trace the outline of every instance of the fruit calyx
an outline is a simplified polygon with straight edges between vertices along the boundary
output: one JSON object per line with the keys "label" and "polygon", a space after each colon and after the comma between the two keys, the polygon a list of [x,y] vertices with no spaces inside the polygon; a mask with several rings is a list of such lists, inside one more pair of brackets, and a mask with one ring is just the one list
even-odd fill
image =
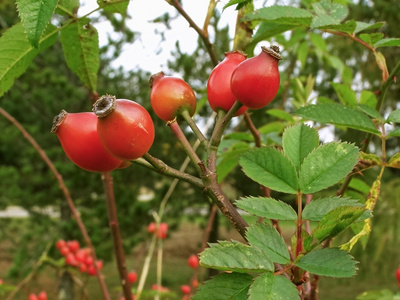
{"label": "fruit calyx", "polygon": [[149,78],[149,82],[150,88],[152,88],[154,84],[157,79],[165,76],[165,73],[162,71],[159,72],[154,74]]}
{"label": "fruit calyx", "polygon": [[243,51],[239,50],[234,50],[225,52],[224,53],[225,56],[232,54],[239,54],[247,58],[247,54]]}
{"label": "fruit calyx", "polygon": [[93,105],[92,111],[95,113],[98,118],[103,118],[105,117],[115,110],[116,104],[116,97],[111,95],[104,95],[97,99],[96,101]]}
{"label": "fruit calyx", "polygon": [[68,114],[68,112],[63,109],[60,113],[53,118],[53,120],[52,127],[50,132],[52,133],[56,133],[58,128],[62,123]]}
{"label": "fruit calyx", "polygon": [[282,56],[280,55],[280,51],[278,46],[272,45],[268,48],[264,46],[261,47],[263,51],[267,53],[278,60],[282,60]]}

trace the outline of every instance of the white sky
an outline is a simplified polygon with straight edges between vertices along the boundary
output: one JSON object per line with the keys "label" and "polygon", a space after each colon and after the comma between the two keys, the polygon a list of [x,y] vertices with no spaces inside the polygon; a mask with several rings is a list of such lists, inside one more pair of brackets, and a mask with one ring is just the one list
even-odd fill
{"label": "white sky", "polygon": [[[198,36],[194,29],[189,27],[187,22],[184,18],[180,16],[171,22],[171,30],[165,32],[165,40],[161,41],[161,36],[155,33],[157,31],[165,31],[165,25],[152,23],[151,21],[167,12],[173,16],[177,14],[175,8],[167,4],[165,0],[148,0],[144,1],[136,0],[131,0],[128,9],[131,19],[128,20],[127,25],[131,30],[140,32],[140,37],[134,43],[124,45],[123,54],[114,62],[116,66],[123,66],[125,70],[129,70],[139,68],[155,73],[166,68],[166,63],[171,52],[175,47],[175,42],[179,39],[181,50],[186,53],[191,53],[195,50]],[[201,28],[207,11],[209,0],[183,0],[182,5],[186,11]],[[220,26],[231,24],[230,29],[232,37],[237,13],[233,6],[226,9],[222,14]],[[113,34],[112,27],[108,21],[96,24],[95,25],[99,33],[99,42],[102,47],[107,41],[107,34]],[[97,7],[96,1],[91,0],[82,1],[82,5],[79,11],[79,15],[83,15],[91,11]],[[223,6],[227,1],[217,4],[217,9],[221,11]]]}

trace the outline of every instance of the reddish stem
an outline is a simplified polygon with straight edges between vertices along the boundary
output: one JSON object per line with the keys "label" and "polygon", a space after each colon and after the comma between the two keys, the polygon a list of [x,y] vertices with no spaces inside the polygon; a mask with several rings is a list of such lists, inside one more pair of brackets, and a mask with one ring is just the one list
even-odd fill
{"label": "reddish stem", "polygon": [[117,266],[125,299],[132,299],[132,294],[129,283],[127,279],[127,271],[124,253],[122,245],[122,240],[120,234],[119,225],[117,215],[113,185],[113,179],[110,172],[102,172],[102,178],[103,184],[106,196],[106,200],[109,220],[109,224],[113,241],[114,248],[114,252],[116,256]]}
{"label": "reddish stem", "polygon": [[[86,244],[90,249],[94,260],[97,261],[95,250],[87,231],[84,225],[76,208],[72,199],[69,191],[64,182],[63,178],[45,152],[36,141],[25,129],[17,120],[0,107],[0,113],[6,118],[15,126],[32,145],[39,154],[42,159],[47,165],[51,171],[54,175],[59,184],[60,189],[61,189],[75,219],[81,232]],[[105,300],[110,300],[109,294],[102,276],[98,269],[97,264],[94,264],[96,271],[96,275],[98,280]]]}

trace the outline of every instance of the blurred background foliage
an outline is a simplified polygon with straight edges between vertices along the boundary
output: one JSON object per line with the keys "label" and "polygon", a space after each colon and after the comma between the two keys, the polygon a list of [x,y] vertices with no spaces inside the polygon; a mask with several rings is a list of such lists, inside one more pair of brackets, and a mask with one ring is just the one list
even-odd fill
{"label": "blurred background foliage", "polygon": [[[28,70],[0,100],[0,105],[25,127],[46,152],[64,178],[101,259],[108,260],[112,259],[112,248],[100,175],[82,170],[71,163],[64,154],[56,137],[50,134],[51,121],[63,108],[69,112],[91,111],[91,101],[87,91],[66,65],[59,42],[36,57]],[[8,248],[14,259],[14,267],[9,270],[9,275],[17,278],[27,274],[32,263],[41,253],[49,242],[61,238],[83,240],[54,177],[38,154],[9,121],[0,115],[0,209],[18,205],[27,210],[32,217],[22,221],[0,218],[0,241],[7,241]],[[291,113],[297,107],[314,101],[320,96],[339,101],[331,82],[348,83],[358,94],[363,90],[376,91],[380,89],[381,75],[372,54],[358,44],[346,38],[315,31],[297,30],[273,37],[269,42],[281,44],[284,59],[280,65],[282,79],[279,94],[267,109],[278,108]],[[104,12],[97,21],[108,19],[119,34],[118,40],[109,39],[108,45],[101,49],[101,66],[98,79],[98,95],[109,94],[139,102],[151,113],[156,127],[156,138],[150,153],[177,169],[186,156],[175,138],[171,135],[168,127],[152,113],[149,101],[149,73],[141,69],[127,70],[113,67],[112,62],[120,54],[125,43],[136,43],[138,28],[126,28],[125,21],[129,16],[116,17]],[[400,265],[400,257],[397,250],[400,243],[400,192],[399,171],[386,169],[381,194],[373,219],[374,227],[366,247],[357,246],[353,251],[360,264],[360,278],[365,278],[369,272],[377,272],[380,285],[393,278],[394,267]],[[113,172],[120,226],[127,253],[146,237],[146,225],[152,221],[151,210],[156,210],[172,180],[133,164],[130,168]],[[179,43],[171,54],[165,74],[178,74],[192,86],[198,98],[199,106],[195,119],[203,125],[212,112],[206,102],[206,83],[213,66],[200,38],[194,53],[183,53]],[[358,21],[371,22],[385,21],[382,31],[387,37],[400,37],[398,22],[400,1],[368,0],[344,1],[350,9],[349,17]],[[198,190],[185,183],[180,183],[168,205],[165,220],[174,230],[182,220],[182,211],[188,207],[209,207],[208,199]],[[262,110],[250,112],[252,119],[261,132],[264,143],[279,143],[282,130],[290,123]],[[221,184],[233,200],[246,195],[261,195],[260,187],[250,180],[236,166]],[[225,52],[230,50],[232,43],[228,28],[219,24],[221,12],[216,12],[210,24],[215,34],[213,42],[218,58],[222,60]],[[2,0],[0,4],[0,33],[19,21],[13,0]],[[393,84],[388,92],[383,113],[399,108],[400,90],[399,84]],[[335,128],[334,138],[352,142],[360,146],[365,136],[355,131]],[[400,56],[400,47],[388,47],[381,50],[386,58],[389,72]],[[240,116],[228,131],[248,133],[241,136],[243,142],[252,144],[252,138]],[[309,7],[313,0],[293,1],[276,0],[275,4]],[[388,140],[387,153],[399,152],[400,138]],[[358,178],[369,184],[376,178],[376,170],[371,170]],[[366,192],[350,188],[349,193],[365,200]],[[165,24],[166,31],[173,16],[160,16],[157,21]],[[49,208],[62,215],[62,219],[50,217],[44,209]],[[371,152],[379,153],[380,142],[373,140],[370,147]],[[285,199],[284,195],[273,192],[272,196]],[[194,143],[194,136],[187,130],[189,139]],[[205,224],[206,216],[201,218],[201,223]],[[387,286],[394,288],[394,283]],[[190,166],[188,172],[194,171]]]}

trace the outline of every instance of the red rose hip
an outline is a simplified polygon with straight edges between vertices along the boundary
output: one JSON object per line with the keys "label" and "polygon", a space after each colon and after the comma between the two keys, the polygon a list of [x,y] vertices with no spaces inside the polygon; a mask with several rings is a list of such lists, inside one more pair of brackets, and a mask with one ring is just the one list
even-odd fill
{"label": "red rose hip", "polygon": [[[226,52],[224,60],[215,67],[210,74],[207,85],[207,95],[209,103],[212,109],[216,112],[221,109],[227,112],[232,107],[236,100],[236,98],[231,89],[231,80],[232,74],[236,67],[246,59],[246,55],[240,51]],[[246,107],[242,107],[236,114],[237,115],[244,113],[247,109]]]}
{"label": "red rose hip", "polygon": [[134,160],[144,155],[150,148],[154,140],[154,127],[152,119],[146,109],[139,104],[133,101],[124,99],[117,99],[113,96],[107,95],[99,98],[93,105],[93,112],[98,116],[97,129],[100,141],[106,150],[114,156],[122,160]]}
{"label": "red rose hip", "polygon": [[161,119],[167,122],[175,119],[182,111],[187,110],[190,116],[194,114],[196,109],[197,103],[196,97],[191,87],[183,80],[179,78],[170,76],[165,76],[163,72],[159,72],[159,73],[152,75],[150,79],[151,92],[150,97],[151,105],[156,115]]}
{"label": "red rose hip", "polygon": [[231,83],[231,89],[237,100],[245,106],[251,109],[260,109],[264,107],[272,101],[278,92],[280,81],[280,77],[278,67],[278,63],[281,58],[279,52],[279,48],[275,46],[271,46],[270,48],[262,47],[262,51],[259,55],[246,60],[239,64],[232,74]]}
{"label": "red rose hip", "polygon": [[107,172],[116,169],[122,162],[122,161],[114,157],[105,150],[99,139],[97,131],[97,118],[95,114],[91,112],[73,113],[67,113],[64,109],[53,119],[53,125],[51,132],[56,134],[67,157],[80,168],[93,172]]}

